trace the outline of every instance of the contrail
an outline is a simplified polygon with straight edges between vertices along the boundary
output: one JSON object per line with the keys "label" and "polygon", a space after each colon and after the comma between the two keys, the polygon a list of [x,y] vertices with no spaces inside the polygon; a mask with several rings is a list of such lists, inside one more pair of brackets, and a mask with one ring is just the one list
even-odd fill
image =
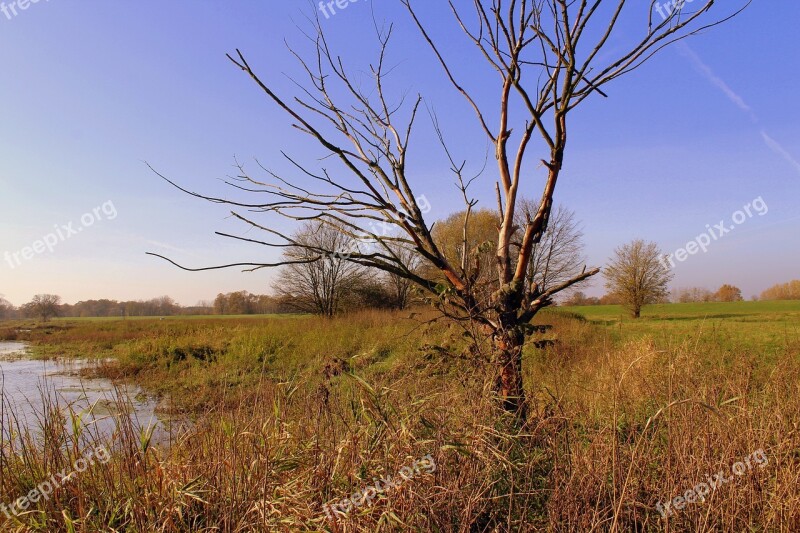
{"label": "contrail", "polygon": [[694,65],[697,71],[704,75],[710,82],[721,90],[725,94],[727,98],[743,111],[747,113],[754,122],[758,121],[757,117],[750,107],[741,96],[736,93],[727,83],[714,73],[710,67],[704,63],[698,55],[682,40],[679,44],[679,49],[685,56],[689,58]]}
{"label": "contrail", "polygon": [[800,163],[785,149],[776,141],[772,138],[762,129],[760,133],[768,147],[781,156],[791,164],[793,165],[798,172],[800,172]]}
{"label": "contrail", "polygon": [[[682,41],[678,43],[678,48],[684,56],[688,58],[692,63],[697,71],[701,74],[711,83],[722,91],[728,99],[742,111],[748,115],[752,121],[756,124],[760,122],[757,115],[741,96],[734,91],[723,79],[716,75],[712,69],[706,64],[702,60],[689,46],[686,42]],[[788,162],[800,173],[800,163],[777,141],[767,134],[763,128],[759,131],[762,139],[768,148],[785,159]]]}

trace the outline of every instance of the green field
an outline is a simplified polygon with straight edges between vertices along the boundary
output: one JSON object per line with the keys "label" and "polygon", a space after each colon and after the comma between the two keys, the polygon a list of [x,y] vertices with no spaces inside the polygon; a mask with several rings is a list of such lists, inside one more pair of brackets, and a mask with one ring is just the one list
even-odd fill
{"label": "green field", "polygon": [[578,306],[558,308],[557,312],[562,310],[579,314],[594,323],[604,326],[618,339],[648,335],[661,343],[675,344],[690,339],[695,342],[713,339],[715,343],[732,349],[743,348],[770,351],[800,342],[800,301],[764,301],[758,302],[663,304],[645,306],[640,319],[632,319],[620,305],[598,306]]}
{"label": "green field", "polygon": [[[794,316],[795,319],[800,318],[800,301],[757,301],[755,302],[741,302],[721,303],[717,302],[701,303],[689,303],[648,305],[643,309],[642,318],[647,319],[672,319],[689,318],[693,319],[710,318],[724,318],[744,316],[777,315]],[[562,307],[581,314],[591,319],[610,320],[630,319],[621,305],[603,305],[601,306],[580,306]]]}
{"label": "green field", "polygon": [[267,314],[263,315],[255,314],[231,315],[176,315],[160,317],[156,316],[110,317],[60,317],[52,319],[53,322],[58,323],[81,321],[139,321],[168,320],[172,321],[217,319],[224,320],[251,319],[278,318],[299,318],[307,315],[292,313],[286,313],[282,314]]}

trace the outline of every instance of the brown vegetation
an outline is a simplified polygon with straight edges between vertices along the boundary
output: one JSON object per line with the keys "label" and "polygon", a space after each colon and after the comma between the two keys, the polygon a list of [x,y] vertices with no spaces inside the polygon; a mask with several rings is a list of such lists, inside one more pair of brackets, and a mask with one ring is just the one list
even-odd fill
{"label": "brown vegetation", "polygon": [[[479,391],[492,379],[490,361],[472,352],[456,327],[442,325],[423,327],[396,314],[372,312],[341,319],[255,319],[88,322],[62,325],[51,335],[26,333],[54,345],[110,346],[126,375],[151,376],[182,402],[199,393],[207,395],[189,432],[176,435],[170,448],[157,447],[137,427],[121,423],[113,442],[114,457],[108,466],[94,466],[35,507],[36,511],[4,524],[5,530],[80,531],[409,531],[477,532],[546,531],[793,531],[800,527],[800,468],[796,422],[800,416],[800,346],[796,338],[769,356],[720,344],[727,340],[699,329],[679,340],[619,340],[588,322],[554,313],[546,316],[560,342],[545,351],[526,348],[524,372],[529,383],[530,410],[526,432],[518,433],[509,422],[497,419],[491,402]],[[97,440],[88,427],[79,439],[24,440],[24,446],[5,441],[0,460],[0,497],[7,502],[26,493],[49,473],[66,466]],[[769,462],[714,492],[705,503],[695,502],[665,521],[655,507],[759,449],[764,449]],[[418,476],[332,523],[321,505],[346,498],[429,453],[438,465],[435,473]],[[220,354],[213,362],[190,357],[165,366],[169,346],[186,350],[206,343]],[[42,419],[47,434],[60,435],[56,408]]]}
{"label": "brown vegetation", "polygon": [[761,295],[761,300],[800,300],[800,280],[793,280],[784,284],[778,284],[764,291]]}

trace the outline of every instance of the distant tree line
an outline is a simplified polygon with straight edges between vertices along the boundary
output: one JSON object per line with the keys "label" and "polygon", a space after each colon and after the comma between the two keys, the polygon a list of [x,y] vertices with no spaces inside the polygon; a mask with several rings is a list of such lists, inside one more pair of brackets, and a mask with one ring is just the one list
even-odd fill
{"label": "distant tree line", "polygon": [[46,320],[56,317],[134,317],[213,314],[213,309],[210,305],[201,303],[196,306],[185,307],[180,305],[168,296],[164,296],[148,300],[130,301],[121,301],[105,299],[81,301],[75,304],[62,303],[60,296],[48,294],[35,295],[32,300],[16,308],[5,299],[0,298],[0,319],[36,318]]}
{"label": "distant tree line", "polygon": [[[392,235],[382,234],[381,227],[373,227],[376,239],[359,239],[333,226],[312,221],[304,223],[290,238],[291,245],[285,246],[282,269],[272,287],[280,303],[296,311],[332,316],[354,310],[369,308],[404,309],[413,303],[425,301],[413,278],[436,280],[443,291],[447,284],[444,274],[408,247],[400,246]],[[458,268],[469,281],[477,303],[489,302],[500,288],[494,269],[481,266],[495,263],[497,228],[501,221],[498,212],[488,209],[472,209],[466,210],[457,212],[434,225],[430,236],[445,260]],[[544,292],[580,276],[584,264],[582,232],[573,212],[558,206],[553,214],[548,231],[532,247],[530,260],[524,277],[528,285]],[[352,259],[366,256],[391,257],[405,273],[384,272]],[[537,214],[538,204],[522,198],[515,226],[522,227]],[[570,281],[573,286],[578,287],[584,282]],[[470,221],[465,230],[465,220]]]}
{"label": "distant tree line", "polygon": [[572,306],[583,306],[606,305],[619,305],[623,303],[621,298],[619,296],[610,293],[606,294],[601,297],[595,297],[587,296],[583,291],[576,291],[563,301],[561,305]]}
{"label": "distant tree line", "polygon": [[714,302],[732,302],[743,301],[742,291],[738,287],[728,284],[724,284],[715,292],[699,287],[675,289],[672,294],[672,301],[675,303],[691,303]]}
{"label": "distant tree line", "polygon": [[[715,293],[703,287],[680,288],[674,289],[669,297],[665,293],[651,303],[692,303],[715,302],[735,302],[744,300],[740,289],[730,284],[724,284]],[[610,305],[623,303],[622,299],[617,295],[609,293],[601,297],[588,296],[580,290],[573,293],[563,301],[563,305],[572,306]],[[800,294],[795,298],[785,298],[788,299],[800,299]]]}
{"label": "distant tree line", "polygon": [[169,296],[162,296],[154,299],[139,301],[119,301],[106,299],[82,301],[73,305],[65,304],[61,306],[61,316],[68,317],[112,317],[129,316],[133,317],[150,316],[169,316],[181,314],[182,307]]}
{"label": "distant tree line", "polygon": [[242,315],[283,313],[290,312],[289,309],[273,296],[252,294],[246,291],[239,291],[225,294],[219,293],[213,303],[213,314],[222,315]]}
{"label": "distant tree line", "polygon": [[793,280],[784,284],[778,284],[764,291],[761,295],[761,300],[800,300],[800,280]]}
{"label": "distant tree line", "polygon": [[13,318],[16,313],[16,310],[13,305],[1,296],[0,297],[0,320],[9,318]]}
{"label": "distant tree line", "polygon": [[[100,317],[157,317],[191,315],[251,315],[285,313],[316,313],[317,311],[303,295],[287,291],[279,291],[279,296],[252,294],[245,290],[225,294],[221,293],[211,302],[202,301],[193,306],[182,306],[168,296],[136,301],[120,301],[108,299],[88,300],[70,304],[63,303],[58,295],[38,294],[29,302],[17,308],[0,296],[0,320],[30,318],[46,320],[56,317],[77,318]],[[359,275],[342,286],[343,294],[337,305],[338,311],[351,311],[361,309],[398,307],[397,290],[388,281],[385,285],[370,277]]]}
{"label": "distant tree line", "polygon": [[[0,295],[0,319],[36,318],[46,320],[56,317],[132,317],[198,315],[247,315],[289,313],[303,313],[328,314],[325,310],[327,304],[315,297],[314,282],[304,288],[296,283],[294,271],[280,277],[274,284],[275,295],[259,295],[241,291],[218,295],[213,302],[199,302],[193,306],[181,306],[167,295],[148,300],[122,301],[106,299],[80,301],[75,304],[63,304],[59,295],[38,294],[29,302],[17,308]],[[376,277],[360,270],[356,270],[336,281],[338,296],[334,307],[327,307],[332,314],[363,309],[403,309],[415,301],[410,287],[390,276]],[[740,288],[725,283],[715,293],[703,287],[678,288],[673,290],[670,297],[661,296],[652,303],[671,303],[735,302],[744,300]],[[575,291],[560,304],[568,306],[614,305],[625,304],[620,296],[610,292],[601,297],[587,296],[583,291]],[[762,292],[760,300],[800,300],[800,279],[778,284]]]}

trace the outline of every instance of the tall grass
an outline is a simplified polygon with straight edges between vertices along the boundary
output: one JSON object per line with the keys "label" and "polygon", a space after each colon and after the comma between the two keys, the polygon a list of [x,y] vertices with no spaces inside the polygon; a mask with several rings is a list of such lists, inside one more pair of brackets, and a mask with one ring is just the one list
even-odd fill
{"label": "tall grass", "polygon": [[[768,358],[755,351],[736,351],[703,330],[664,342],[645,335],[620,339],[593,323],[553,314],[546,317],[559,341],[553,348],[526,352],[525,369],[531,400],[530,420],[520,433],[485,399],[490,370],[454,326],[425,325],[392,313],[367,313],[343,319],[138,321],[133,325],[64,323],[62,332],[25,334],[43,347],[42,354],[89,352],[118,361],[100,367],[103,374],[136,381],[171,398],[173,408],[192,418],[192,427],[167,446],[154,446],[142,429],[122,415],[110,438],[87,431],[78,438],[63,433],[59,406],[48,404],[35,429],[13,444],[6,433],[0,458],[0,496],[8,503],[55,469],[70,464],[81,450],[107,438],[114,453],[111,462],[85,472],[32,511],[2,525],[20,531],[464,531],[795,531],[800,529],[800,432],[800,344],[791,342]],[[760,448],[770,461],[664,520],[654,506],[667,501]],[[438,465],[434,473],[417,476],[332,522],[323,511],[323,504],[344,499],[429,453]]]}

